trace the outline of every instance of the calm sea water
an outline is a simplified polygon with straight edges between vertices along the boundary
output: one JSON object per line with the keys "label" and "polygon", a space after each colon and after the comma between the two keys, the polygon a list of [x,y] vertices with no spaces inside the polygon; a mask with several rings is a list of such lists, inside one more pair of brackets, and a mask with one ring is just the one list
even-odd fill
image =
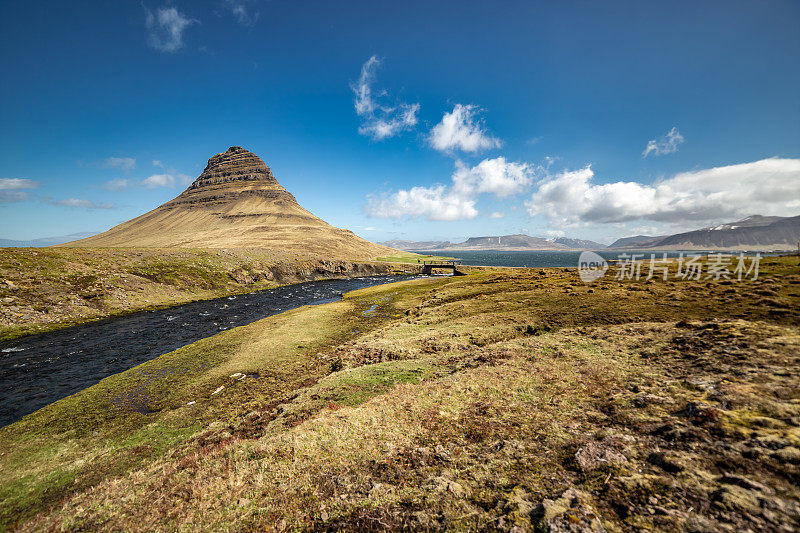
{"label": "calm sea water", "polygon": [[[461,259],[464,265],[473,265],[539,268],[546,267],[577,267],[580,251],[445,251],[438,254]],[[621,254],[643,254],[636,259],[649,259],[654,252],[657,258],[662,258],[665,252],[641,251],[601,251],[596,252],[605,259],[619,259]],[[678,257],[681,252],[666,252],[668,257]],[[683,254],[704,254],[707,252],[691,251]],[[429,251],[416,252],[424,255],[438,253]],[[771,255],[762,253],[762,256]]]}

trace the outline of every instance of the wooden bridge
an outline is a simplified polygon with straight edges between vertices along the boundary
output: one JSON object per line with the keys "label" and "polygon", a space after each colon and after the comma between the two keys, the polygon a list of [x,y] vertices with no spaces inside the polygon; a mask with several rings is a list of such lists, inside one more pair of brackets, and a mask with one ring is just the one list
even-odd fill
{"label": "wooden bridge", "polygon": [[457,266],[461,264],[461,260],[434,260],[430,261],[422,261],[422,274],[431,275],[434,269],[451,269],[454,276],[461,276],[466,274],[458,270]]}

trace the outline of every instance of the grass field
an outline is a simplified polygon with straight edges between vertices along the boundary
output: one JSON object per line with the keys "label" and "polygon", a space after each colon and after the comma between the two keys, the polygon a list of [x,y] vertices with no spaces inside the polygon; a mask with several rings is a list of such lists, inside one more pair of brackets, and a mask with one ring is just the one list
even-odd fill
{"label": "grass field", "polygon": [[764,258],[759,280],[616,281],[612,276],[586,286],[572,269],[472,269],[471,276],[413,281],[355,291],[336,303],[297,309],[192,344],[53,404],[0,431],[0,521],[21,530],[151,529],[473,529],[524,530],[601,525],[612,531],[647,529],[729,531],[798,528],[800,493],[800,269],[795,258]]}

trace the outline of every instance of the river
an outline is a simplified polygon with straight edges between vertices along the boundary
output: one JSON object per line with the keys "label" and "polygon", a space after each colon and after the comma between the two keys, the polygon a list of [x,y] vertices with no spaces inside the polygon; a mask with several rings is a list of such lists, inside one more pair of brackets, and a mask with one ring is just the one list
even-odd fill
{"label": "river", "polygon": [[121,372],[176,349],[231,328],[248,324],[263,318],[305,305],[315,305],[339,300],[343,293],[361,288],[411,279],[415,276],[367,276],[355,278],[307,282],[245,294],[195,302],[164,309],[142,312],[7,341],[0,342],[0,427],[7,425],[42,407],[93,385],[108,376]]}

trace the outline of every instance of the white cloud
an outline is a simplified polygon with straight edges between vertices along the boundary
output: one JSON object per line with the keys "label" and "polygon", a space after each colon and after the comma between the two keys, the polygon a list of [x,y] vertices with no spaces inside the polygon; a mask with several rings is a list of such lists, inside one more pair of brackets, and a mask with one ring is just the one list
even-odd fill
{"label": "white cloud", "polygon": [[430,144],[438,151],[451,152],[457,149],[467,152],[475,152],[486,149],[499,148],[502,144],[500,140],[487,133],[481,121],[477,116],[481,111],[477,106],[456,104],[452,112],[445,113],[441,121],[432,129],[428,139]]}
{"label": "white cloud", "polygon": [[505,217],[505,213],[501,212],[494,212],[490,213],[489,217],[493,219],[500,219]]}
{"label": "white cloud", "polygon": [[157,9],[155,14],[145,7],[145,20],[148,31],[148,44],[153,48],[160,51],[171,53],[178,52],[183,46],[183,32],[189,26],[198,22],[198,21],[186,17],[173,7],[163,7]]}
{"label": "white cloud", "polygon": [[152,165],[156,167],[165,168],[164,164],[159,160],[155,159],[152,161]]}
{"label": "white cloud", "polygon": [[642,154],[643,158],[651,154],[658,156],[673,153],[678,150],[678,146],[684,142],[684,138],[677,129],[678,128],[674,127],[663,136],[649,141],[645,149]]}
{"label": "white cloud", "polygon": [[153,189],[159,187],[171,187],[188,185],[192,180],[191,176],[183,174],[167,173],[162,174],[154,174],[144,179],[141,183],[142,186],[148,189]]}
{"label": "white cloud", "polygon": [[355,95],[354,104],[357,115],[365,120],[359,128],[360,134],[369,136],[375,140],[382,140],[396,135],[406,130],[412,129],[418,122],[417,114],[420,108],[418,103],[411,104],[399,103],[393,106],[384,104],[379,101],[387,95],[386,91],[382,90],[375,95],[372,88],[375,78],[375,71],[381,62],[377,56],[373,55],[363,64],[358,82],[352,84],[351,88]]}
{"label": "white cloud", "polygon": [[470,196],[483,193],[490,193],[502,198],[520,192],[532,182],[532,171],[530,165],[523,163],[507,162],[503,156],[492,159],[485,159],[475,166],[470,168],[466,166],[460,161],[456,162],[456,170],[452,177],[454,190],[459,194],[465,196]]}
{"label": "white cloud", "polygon": [[105,203],[96,203],[90,200],[74,198],[69,198],[62,200],[49,200],[54,205],[73,207],[77,207],[91,209],[113,209],[115,204]]}
{"label": "white cloud", "polygon": [[256,2],[252,0],[224,0],[224,4],[227,8],[234,16],[236,18],[237,22],[245,26],[253,26],[261,14],[252,8],[252,7]]}
{"label": "white cloud", "polygon": [[525,163],[508,162],[502,157],[484,160],[474,167],[466,167],[460,160],[456,164],[456,169],[451,177],[452,183],[450,187],[440,184],[429,187],[414,187],[408,190],[403,190],[368,201],[365,211],[370,216],[381,218],[423,217],[429,220],[458,220],[475,218],[478,214],[475,205],[480,194],[492,194],[498,197],[503,197],[519,192],[532,182],[533,169]]}
{"label": "white cloud", "polygon": [[0,204],[20,202],[29,200],[31,196],[26,190],[38,188],[40,186],[39,182],[25,178],[0,178]]}
{"label": "white cloud", "polygon": [[0,190],[11,190],[32,189],[37,188],[40,186],[39,182],[25,178],[0,178]]}
{"label": "white cloud", "polygon": [[554,227],[574,226],[583,223],[622,223],[637,220],[674,224],[709,221],[731,221],[754,214],[788,216],[800,214],[800,159],[770,158],[758,161],[679,173],[670,178],[648,185],[635,182],[620,181],[604,184],[593,184],[594,172],[590,166],[574,171],[565,171],[542,180],[526,206],[530,215],[543,214]]}
{"label": "white cloud", "polygon": [[127,179],[122,178],[110,180],[104,183],[102,187],[107,190],[115,191],[122,190],[128,187],[129,183]]}
{"label": "white cloud", "polygon": [[448,191],[444,185],[436,185],[431,187],[414,187],[409,190],[401,190],[389,196],[376,201],[371,201],[366,208],[367,214],[381,218],[401,218],[405,216],[414,217],[424,217],[430,220],[448,221],[474,218],[479,214],[474,206],[477,201],[461,197],[451,191]]}
{"label": "white cloud", "polygon": [[127,172],[135,168],[136,166],[136,159],[128,157],[111,157],[104,160],[102,164],[103,168],[117,168]]}

